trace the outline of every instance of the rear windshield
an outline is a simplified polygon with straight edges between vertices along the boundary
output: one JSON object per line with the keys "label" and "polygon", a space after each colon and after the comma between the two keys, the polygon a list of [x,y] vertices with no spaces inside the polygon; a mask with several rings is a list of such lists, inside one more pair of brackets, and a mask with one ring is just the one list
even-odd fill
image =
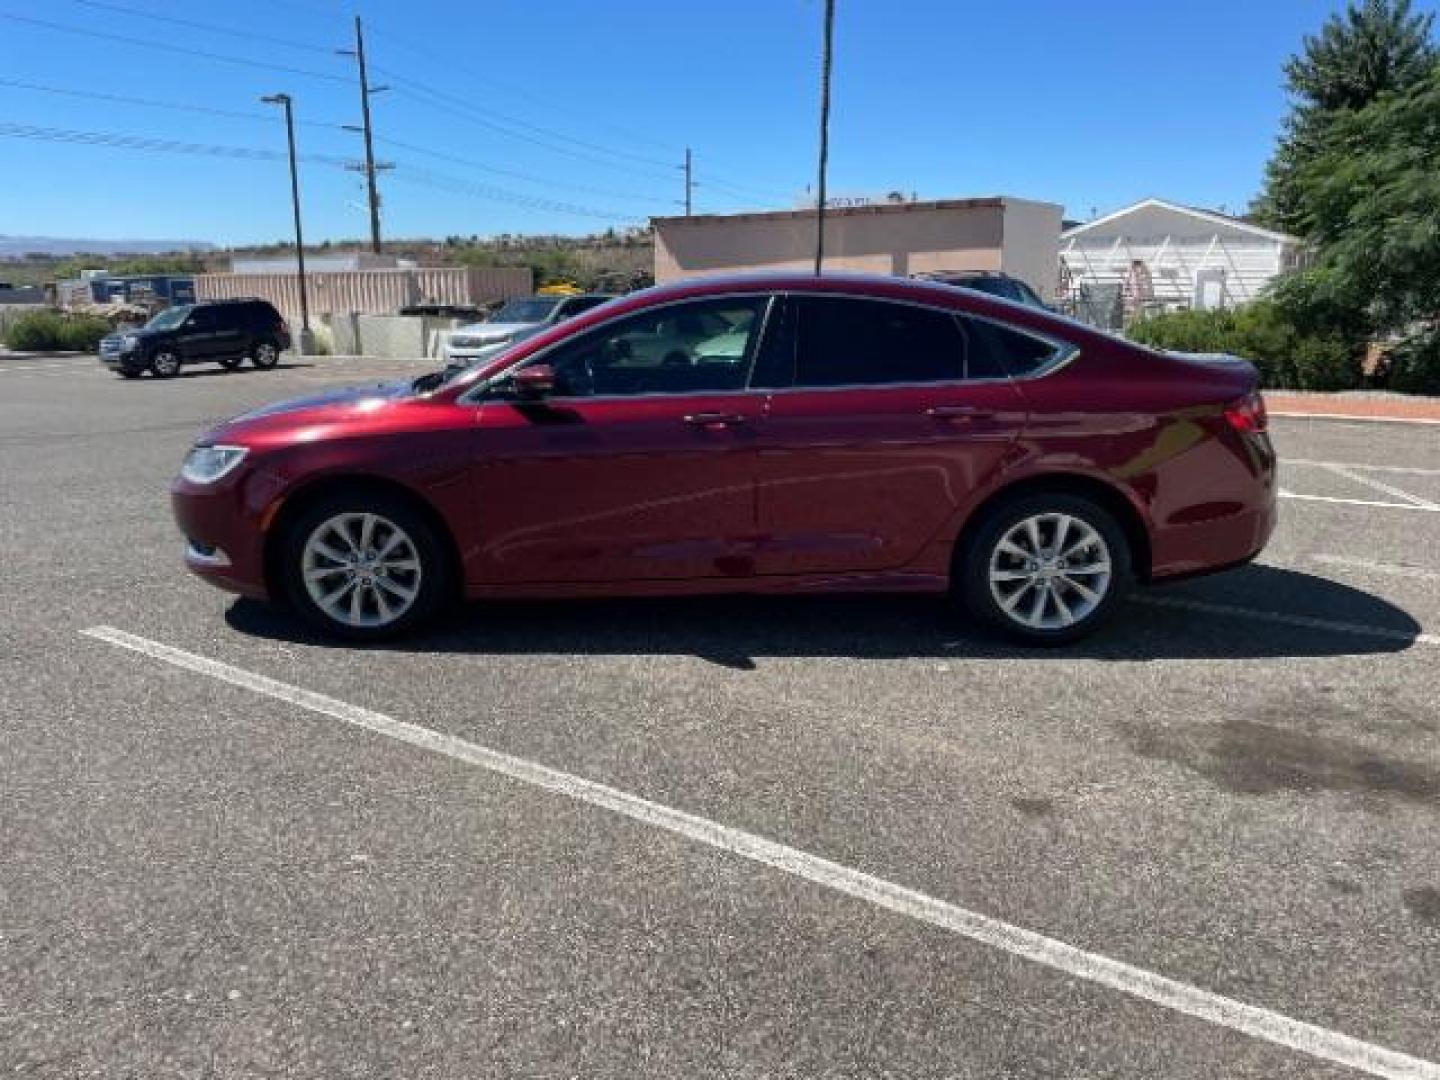
{"label": "rear windshield", "polygon": [[499,323],[541,322],[547,318],[559,302],[559,298],[529,298],[509,301],[494,314],[489,321]]}

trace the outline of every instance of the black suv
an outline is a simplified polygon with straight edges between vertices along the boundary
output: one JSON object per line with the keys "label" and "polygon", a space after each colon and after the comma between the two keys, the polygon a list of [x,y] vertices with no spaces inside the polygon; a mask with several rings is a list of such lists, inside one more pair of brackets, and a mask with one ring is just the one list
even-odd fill
{"label": "black suv", "polygon": [[950,285],[967,288],[1000,297],[1043,310],[1055,310],[1048,305],[1023,281],[1000,272],[980,271],[938,271],[914,274],[913,277]]}
{"label": "black suv", "polygon": [[259,369],[275,368],[281,352],[291,347],[290,331],[274,306],[265,300],[248,298],[210,301],[171,307],[153,317],[143,328],[117,332],[101,339],[98,358],[125,378],[136,378],[146,369],[162,379],[176,375],[184,364],[215,361],[228,369],[237,368],[246,357]]}

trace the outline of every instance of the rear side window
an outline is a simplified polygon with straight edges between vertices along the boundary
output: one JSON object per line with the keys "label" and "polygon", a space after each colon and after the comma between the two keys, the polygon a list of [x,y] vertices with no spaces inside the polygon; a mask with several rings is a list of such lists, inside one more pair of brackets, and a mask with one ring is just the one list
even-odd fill
{"label": "rear side window", "polygon": [[1020,376],[1034,372],[1055,357],[1060,348],[1054,344],[984,319],[962,316],[961,321],[964,327],[967,340],[967,376],[972,379]]}
{"label": "rear side window", "polygon": [[838,297],[800,297],[795,300],[796,366],[795,387],[813,387],[941,382],[961,380],[964,368],[964,343],[954,318],[950,313],[884,301]]}

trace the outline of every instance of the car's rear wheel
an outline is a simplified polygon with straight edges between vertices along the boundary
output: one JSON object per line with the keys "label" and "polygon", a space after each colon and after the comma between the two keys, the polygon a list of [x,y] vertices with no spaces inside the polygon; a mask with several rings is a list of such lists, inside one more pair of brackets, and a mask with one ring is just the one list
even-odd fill
{"label": "car's rear wheel", "polygon": [[219,359],[218,362],[225,370],[234,370],[241,366],[244,358],[241,356],[227,356]]}
{"label": "car's rear wheel", "polygon": [[149,368],[156,377],[165,378],[173,377],[178,374],[181,368],[181,361],[178,353],[170,349],[161,349],[153,353],[149,362]]}
{"label": "car's rear wheel", "polygon": [[287,594],[296,608],[317,626],[334,635],[357,640],[377,640],[399,635],[434,614],[450,593],[449,572],[443,544],[426,518],[404,501],[381,493],[357,492],[326,497],[304,511],[291,524],[283,540],[283,568]]}
{"label": "car's rear wheel", "polygon": [[1008,500],[988,513],[961,553],[956,571],[964,600],[970,611],[1014,638],[1030,644],[1057,645],[1073,642],[1097,630],[1113,613],[1132,583],[1131,551],[1123,530],[1110,512],[1096,502],[1080,496],[1041,492]]}
{"label": "car's rear wheel", "polygon": [[278,346],[273,341],[261,341],[255,345],[252,357],[252,361],[255,367],[261,369],[271,369],[277,366],[280,354]]}

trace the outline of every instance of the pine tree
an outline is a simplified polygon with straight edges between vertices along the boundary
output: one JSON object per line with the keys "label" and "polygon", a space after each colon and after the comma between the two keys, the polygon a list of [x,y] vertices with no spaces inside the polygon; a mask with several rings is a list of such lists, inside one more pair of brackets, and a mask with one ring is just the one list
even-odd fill
{"label": "pine tree", "polygon": [[1302,179],[1308,164],[1325,152],[1337,121],[1389,94],[1411,90],[1424,80],[1440,57],[1432,38],[1434,15],[1413,13],[1410,0],[1364,0],[1329,18],[1318,34],[1305,37],[1301,53],[1290,58],[1284,69],[1292,106],[1274,156],[1267,166],[1265,190],[1252,208],[1253,217],[1265,225],[1307,237],[1315,226],[1313,208],[1306,203],[1306,186]]}

